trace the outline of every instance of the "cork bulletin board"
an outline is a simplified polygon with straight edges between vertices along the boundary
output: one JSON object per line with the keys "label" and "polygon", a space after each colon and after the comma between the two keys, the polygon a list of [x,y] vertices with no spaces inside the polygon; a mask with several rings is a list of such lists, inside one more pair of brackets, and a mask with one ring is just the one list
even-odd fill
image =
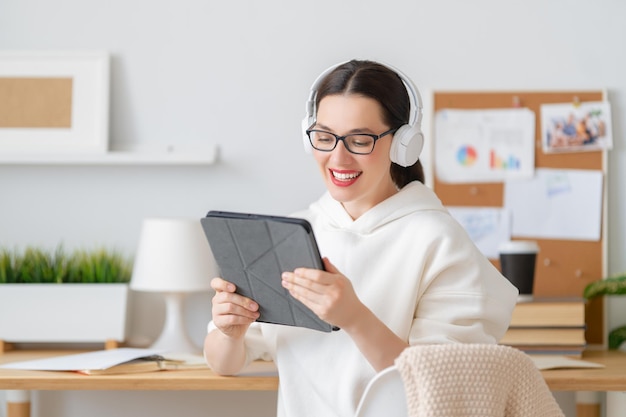
{"label": "cork bulletin board", "polygon": [[[534,297],[582,297],[584,287],[589,283],[606,276],[606,184],[607,162],[606,151],[555,153],[543,153],[541,139],[540,105],[552,103],[568,103],[606,100],[606,93],[602,91],[573,91],[543,91],[477,92],[435,92],[433,98],[433,107],[435,112],[444,109],[489,109],[523,107],[532,110],[536,114],[535,133],[535,168],[580,169],[603,171],[603,199],[601,237],[599,241],[588,241],[529,238],[538,242],[540,249],[537,259]],[[439,180],[435,174],[433,187],[445,206],[477,207],[502,207],[504,203],[504,182],[483,183],[447,183]],[[597,298],[588,303],[586,307],[586,339],[588,344],[604,344],[604,307],[602,298]],[[493,258],[492,263],[499,268],[499,261]]]}

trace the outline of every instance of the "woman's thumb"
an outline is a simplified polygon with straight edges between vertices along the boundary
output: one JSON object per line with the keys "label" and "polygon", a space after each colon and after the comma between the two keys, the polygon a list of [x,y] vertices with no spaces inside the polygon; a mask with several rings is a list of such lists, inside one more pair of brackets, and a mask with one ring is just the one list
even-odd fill
{"label": "woman's thumb", "polygon": [[323,260],[324,267],[327,272],[333,273],[337,273],[339,272],[337,268],[333,265],[327,257],[324,257]]}

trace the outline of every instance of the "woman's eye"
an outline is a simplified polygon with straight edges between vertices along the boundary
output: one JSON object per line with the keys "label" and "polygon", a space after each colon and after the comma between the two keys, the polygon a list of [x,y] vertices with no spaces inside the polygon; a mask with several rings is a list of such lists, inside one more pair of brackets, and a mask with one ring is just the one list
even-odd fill
{"label": "woman's eye", "polygon": [[371,137],[367,136],[351,136],[348,138],[351,144],[352,145],[358,147],[370,147],[373,140]]}

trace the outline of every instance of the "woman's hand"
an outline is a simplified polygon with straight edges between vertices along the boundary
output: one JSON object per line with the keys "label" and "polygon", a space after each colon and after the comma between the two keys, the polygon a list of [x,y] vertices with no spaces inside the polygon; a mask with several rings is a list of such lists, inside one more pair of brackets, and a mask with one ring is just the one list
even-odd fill
{"label": "woman's hand", "polygon": [[282,284],[284,288],[288,289],[291,295],[309,308],[323,320],[339,327],[351,337],[359,349],[375,370],[380,371],[393,364],[395,359],[409,344],[398,337],[359,300],[350,281],[326,258],[323,259],[326,271],[306,268],[299,268],[292,272],[283,272],[282,277]]}
{"label": "woman's hand", "polygon": [[308,268],[298,268],[292,272],[283,272],[282,277],[282,286],[288,290],[293,297],[301,302],[309,308],[321,319],[342,329],[346,329],[355,324],[359,317],[359,312],[365,307],[358,298],[349,279],[339,272],[335,266],[325,257],[324,260],[325,271]]}
{"label": "woman's hand", "polygon": [[226,336],[236,339],[242,338],[245,334],[250,324],[256,320],[260,315],[258,311],[259,307],[257,303],[250,299],[235,293],[236,288],[235,285],[220,278],[214,278],[211,282],[211,286],[216,292],[212,300],[212,316],[215,326]]}

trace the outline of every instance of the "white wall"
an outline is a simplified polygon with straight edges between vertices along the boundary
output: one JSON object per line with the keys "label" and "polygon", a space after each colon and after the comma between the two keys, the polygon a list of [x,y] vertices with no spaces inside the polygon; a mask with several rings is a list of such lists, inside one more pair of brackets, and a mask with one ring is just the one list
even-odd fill
{"label": "white wall", "polygon": [[[144,216],[202,216],[208,209],[229,209],[285,214],[305,206],[324,190],[312,161],[302,151],[300,124],[310,83],[326,66],[355,57],[381,60],[397,66],[412,77],[429,103],[428,92],[438,89],[563,89],[608,88],[613,109],[615,145],[609,156],[609,272],[626,271],[626,194],[620,180],[626,177],[626,152],[623,115],[626,104],[626,57],[624,53],[626,4],[620,0],[577,1],[419,0],[369,0],[298,2],[283,0],[221,2],[194,0],[163,1],[25,0],[0,1],[0,49],[106,49],[112,54],[111,143],[171,144],[218,143],[221,149],[221,162],[211,167],[61,167],[0,166],[0,246],[22,246],[28,244],[79,246],[107,245],[133,252]],[[173,413],[171,403],[185,404],[184,415],[227,415],[232,404],[244,410],[229,415],[271,416],[274,404],[272,394],[248,394],[248,406],[223,393],[168,394],[144,393],[138,401],[129,393],[44,393],[37,397],[34,415],[107,416],[115,403],[115,415],[149,414],[162,417]],[[132,334],[136,341],[157,336],[163,309],[156,298],[138,296],[133,311]],[[188,313],[194,339],[200,343],[210,314],[209,295],[195,298]]]}

